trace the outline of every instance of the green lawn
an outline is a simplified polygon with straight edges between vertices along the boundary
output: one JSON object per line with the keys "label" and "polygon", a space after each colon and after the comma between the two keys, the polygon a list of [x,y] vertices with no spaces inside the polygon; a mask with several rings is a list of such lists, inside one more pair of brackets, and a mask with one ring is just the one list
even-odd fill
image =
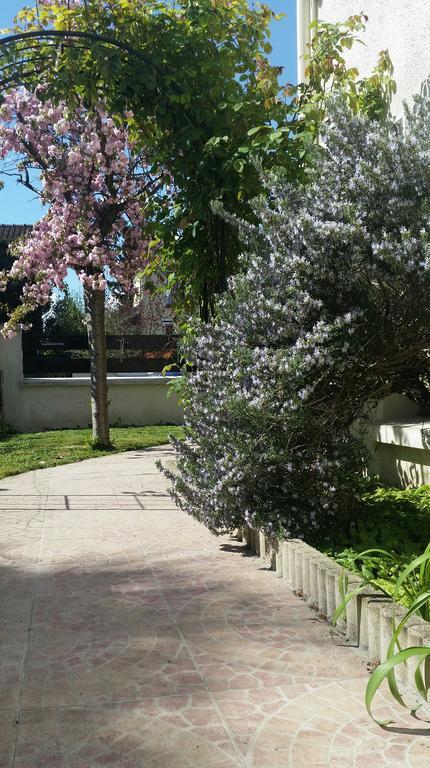
{"label": "green lawn", "polygon": [[[13,434],[0,438],[0,478],[42,468],[65,464],[105,455],[110,452],[91,448],[89,441],[91,437],[91,429],[66,429],[36,433]],[[111,429],[111,438],[115,447],[113,452],[121,452],[129,450],[141,449],[168,443],[170,435],[179,436],[183,434],[182,427],[172,426],[148,426],[146,427],[120,427]]]}

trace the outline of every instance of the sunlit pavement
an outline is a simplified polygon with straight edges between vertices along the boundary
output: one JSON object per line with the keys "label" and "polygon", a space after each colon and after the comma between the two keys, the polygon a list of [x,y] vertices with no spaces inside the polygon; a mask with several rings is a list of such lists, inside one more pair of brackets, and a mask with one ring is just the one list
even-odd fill
{"label": "sunlit pavement", "polygon": [[168,495],[166,482],[155,466],[157,458],[171,459],[170,448],[155,448],[34,472],[0,481],[0,677],[0,768],[106,768],[382,768],[429,768],[430,738],[422,733],[429,726],[391,709],[382,697],[375,706],[378,716],[395,716],[394,730],[383,730],[369,720],[362,701],[368,673],[354,650],[334,644],[328,626],[256,557],[248,556],[243,546],[231,537],[217,538],[174,506]]}

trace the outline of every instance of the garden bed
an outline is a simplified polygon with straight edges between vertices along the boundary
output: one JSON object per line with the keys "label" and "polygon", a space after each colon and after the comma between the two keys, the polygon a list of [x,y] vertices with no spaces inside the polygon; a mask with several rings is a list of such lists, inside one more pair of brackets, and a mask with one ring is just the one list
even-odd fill
{"label": "garden bed", "polygon": [[[340,536],[337,541],[321,539],[315,542],[310,542],[340,565],[357,576],[372,580],[373,585],[389,595],[393,595],[395,582],[406,565],[423,553],[430,541],[430,486],[426,485],[418,488],[404,489],[380,487],[362,496],[362,512],[347,535]],[[382,552],[362,556],[360,554],[371,549],[378,549]],[[402,594],[399,602],[407,604],[407,595]]]}
{"label": "garden bed", "polygon": [[[345,615],[341,617],[336,626],[338,641],[358,648],[371,665],[385,658],[392,634],[393,609],[399,621],[406,613],[406,606],[412,602],[405,586],[394,604],[392,598],[399,575],[408,564],[425,550],[430,540],[430,485],[414,489],[377,488],[363,495],[361,515],[348,534],[339,535],[337,542],[322,539],[308,543],[298,539],[273,540],[261,532],[245,527],[239,534],[254,552],[270,562],[278,577],[286,580],[293,591],[302,598],[323,617],[331,621],[342,599],[339,576],[347,575],[349,590],[358,587],[365,580],[369,582],[347,605]],[[403,646],[430,645],[430,623],[417,614],[408,620],[402,636]],[[385,552],[362,555],[364,551],[376,548]],[[414,666],[410,665],[409,675],[413,676]]]}

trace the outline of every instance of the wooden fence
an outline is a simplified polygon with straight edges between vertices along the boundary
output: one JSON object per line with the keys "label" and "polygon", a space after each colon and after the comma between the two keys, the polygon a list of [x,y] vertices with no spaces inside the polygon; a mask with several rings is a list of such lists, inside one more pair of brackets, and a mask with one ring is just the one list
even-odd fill
{"label": "wooden fence", "polygon": [[[47,336],[27,332],[22,335],[24,377],[66,376],[89,373],[90,367],[87,335]],[[108,352],[107,367],[108,373],[127,373],[160,372],[168,365],[177,363],[177,337],[173,335],[134,335],[118,336],[108,335],[106,339]]]}

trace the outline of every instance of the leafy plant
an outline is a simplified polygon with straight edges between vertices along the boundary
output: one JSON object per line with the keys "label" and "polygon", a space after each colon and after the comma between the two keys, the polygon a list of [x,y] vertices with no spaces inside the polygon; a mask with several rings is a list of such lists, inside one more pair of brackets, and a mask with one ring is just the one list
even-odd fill
{"label": "leafy plant", "polygon": [[219,213],[220,207],[250,222],[257,222],[251,200],[266,192],[259,170],[280,171],[293,183],[306,178],[330,92],[346,91],[352,109],[375,117],[387,113],[393,87],[389,57],[385,54],[369,78],[360,79],[356,70],[347,67],[343,54],[353,43],[364,26],[365,15],[353,16],[340,25],[319,25],[308,59],[308,82],[295,87],[282,82],[282,68],[270,64],[270,25],[278,18],[266,4],[251,4],[246,0],[178,0],[174,4],[165,0],[123,0],[72,2],[68,0],[39,0],[38,8],[31,7],[19,12],[13,34],[0,40],[0,83],[5,91],[12,85],[36,86],[41,80],[48,83],[53,100],[80,99],[91,106],[102,100],[121,123],[125,118],[135,141],[148,151],[154,174],[165,168],[163,191],[153,203],[153,214],[162,247],[157,251],[161,266],[179,287],[176,297],[183,316],[198,308],[204,320],[215,311],[214,295],[226,289],[228,277],[240,268],[239,257],[242,247],[236,227]]}
{"label": "leafy plant", "polygon": [[43,313],[43,331],[47,334],[63,334],[67,335],[80,334],[84,333],[86,329],[85,322],[85,309],[83,299],[79,294],[70,290],[69,286],[65,284],[62,293],[58,292],[52,295],[49,309]]}
{"label": "leafy plant", "polygon": [[[430,594],[430,543],[422,554],[405,565],[404,559],[383,549],[371,549],[361,552],[349,561],[350,570],[362,576],[362,582],[348,593],[349,576],[347,571],[342,572],[339,583],[340,593],[344,596],[342,601],[336,610],[333,618],[334,624],[345,611],[347,604],[369,585],[384,588],[384,580],[375,575],[374,569],[378,569],[381,574],[381,560],[390,575],[391,589],[388,583],[388,579],[385,583],[387,593],[391,594],[396,602],[403,604],[408,608],[419,603],[419,612],[424,620],[430,621],[430,603],[421,603],[421,596]],[[355,567],[357,563],[361,563],[359,567]]]}
{"label": "leafy plant", "polygon": [[303,95],[309,96],[306,100],[307,109],[313,108],[317,117],[315,128],[316,132],[323,120],[327,102],[327,92],[341,91],[346,98],[351,109],[372,119],[380,120],[387,117],[392,97],[396,91],[396,85],[393,76],[393,67],[388,51],[384,50],[379,53],[378,61],[370,77],[361,79],[357,68],[348,66],[345,54],[355,44],[363,44],[359,33],[364,32],[368,18],[363,12],[350,17],[344,22],[334,23],[314,21],[311,25],[313,35],[311,51],[306,57],[306,67],[307,83],[298,87]]}
{"label": "leafy plant", "polygon": [[[395,674],[395,668],[412,658],[418,659],[418,663],[415,674],[415,683],[418,694],[423,698],[422,704],[427,702],[427,694],[430,687],[430,683],[422,673],[421,666],[430,655],[430,648],[414,647],[402,649],[400,643],[400,635],[411,617],[418,614],[425,621],[430,621],[430,542],[424,552],[403,568],[396,579],[393,592],[393,630],[385,661],[374,670],[367,686],[365,699],[368,712],[373,718],[372,709],[373,698],[385,679],[392,695],[399,704],[409,708],[399,688]],[[333,623],[336,624],[339,618],[346,613],[347,604],[358,595],[368,584],[379,585],[370,572],[366,576],[363,569],[363,582],[348,593],[348,576],[344,571],[339,578],[339,589],[342,599],[333,616]],[[358,558],[363,559],[373,556],[396,559],[391,553],[377,549],[361,552]],[[401,603],[407,606],[407,612],[396,626],[395,616],[395,603]],[[378,721],[383,726],[387,721]],[[414,705],[413,712],[419,707]]]}
{"label": "leafy plant", "polygon": [[[378,486],[362,493],[359,513],[346,532],[342,535],[337,534],[334,540],[329,541],[317,537],[313,543],[348,571],[371,581],[374,586],[382,589],[389,594],[393,594],[396,580],[402,571],[423,549],[430,540],[430,487],[425,485],[418,488],[402,489]],[[366,484],[376,485],[371,478]]]}

